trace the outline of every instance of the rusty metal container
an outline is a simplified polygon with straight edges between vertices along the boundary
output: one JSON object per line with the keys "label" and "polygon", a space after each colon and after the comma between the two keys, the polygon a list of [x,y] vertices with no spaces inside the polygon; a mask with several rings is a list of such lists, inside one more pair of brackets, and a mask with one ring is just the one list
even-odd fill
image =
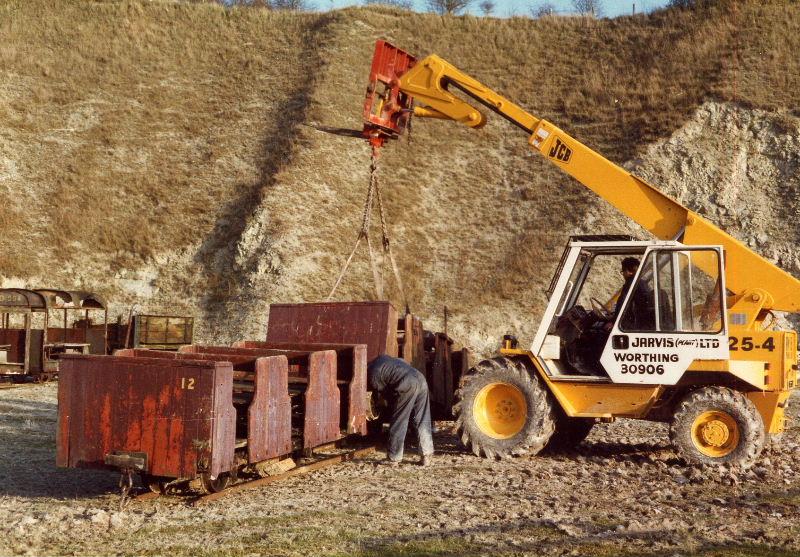
{"label": "rusty metal container", "polygon": [[367,363],[382,353],[404,358],[425,373],[431,387],[433,408],[448,414],[456,385],[467,361],[466,351],[453,349],[453,342],[446,334],[425,332],[419,318],[409,314],[400,319],[389,302],[357,302],[347,303],[272,305],[266,341],[241,341],[232,346],[185,345],[173,352],[134,348],[119,350],[112,356],[64,355],[59,393],[59,418],[57,438],[57,465],[68,467],[113,467],[136,471],[159,480],[196,478],[200,474],[205,481],[268,460],[308,451],[350,435],[367,435]]}
{"label": "rusty metal container", "polygon": [[215,476],[234,468],[235,416],[232,400],[233,368],[228,362],[186,360],[174,361],[153,358],[65,355],[61,362],[58,398],[57,465],[64,467],[102,467],[107,465],[133,469],[142,473],[175,478],[194,477],[203,471]]}

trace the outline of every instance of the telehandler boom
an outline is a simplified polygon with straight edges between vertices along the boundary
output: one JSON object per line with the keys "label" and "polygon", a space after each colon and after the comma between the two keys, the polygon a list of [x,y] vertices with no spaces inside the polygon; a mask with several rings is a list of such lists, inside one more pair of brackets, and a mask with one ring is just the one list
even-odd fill
{"label": "telehandler boom", "polygon": [[[775,328],[772,311],[800,312],[800,282],[710,222],[591,149],[551,123],[533,115],[435,55],[419,60],[384,41],[377,41],[364,110],[364,134],[375,150],[404,131],[412,115],[458,121],[474,129],[484,126],[487,117],[468,101],[475,100],[524,131],[532,148],[650,232],[657,240],[639,241],[623,236],[578,236],[570,239],[548,290],[549,302],[530,349],[519,349],[515,337],[505,336],[499,356],[482,362],[463,377],[454,411],[461,440],[477,454],[492,457],[538,452],[547,446],[562,447],[581,443],[597,420],[623,417],[670,422],[670,438],[677,452],[691,463],[727,463],[748,466],[758,457],[768,439],[784,431],[784,408],[797,380],[797,334]],[[609,296],[607,274],[620,264],[630,272],[613,311],[597,299]]]}

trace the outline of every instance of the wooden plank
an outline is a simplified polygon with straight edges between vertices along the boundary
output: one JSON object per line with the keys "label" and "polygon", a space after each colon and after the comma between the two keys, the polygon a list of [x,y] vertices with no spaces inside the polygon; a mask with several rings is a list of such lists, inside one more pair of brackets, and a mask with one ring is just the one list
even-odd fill
{"label": "wooden plank", "polygon": [[285,356],[273,356],[258,359],[256,365],[254,397],[248,409],[248,462],[253,463],[291,453],[291,403],[288,391],[288,362]]}
{"label": "wooden plank", "polygon": [[444,333],[440,346],[443,351],[444,387],[442,410],[446,415],[451,415],[454,401],[454,394],[456,386],[454,383],[454,379],[451,356],[452,342]]}
{"label": "wooden plank", "polygon": [[308,378],[308,384],[304,396],[305,405],[303,437],[303,448],[308,449],[337,440],[341,437],[339,425],[340,419],[340,395],[336,381],[336,353],[332,351],[313,352],[309,357]]}
{"label": "wooden plank", "polygon": [[138,348],[129,348],[127,349],[120,349],[114,352],[114,356],[125,357],[150,358],[173,360],[176,359],[176,352],[169,352]]}
{"label": "wooden plank", "polygon": [[413,314],[406,314],[402,320],[403,324],[403,341],[401,349],[401,356],[407,363],[411,364],[413,361],[413,353],[415,341],[415,331],[413,325]]}
{"label": "wooden plank", "polygon": [[236,428],[236,412],[232,400],[232,383],[233,369],[232,364],[225,362],[217,362],[213,379],[213,397],[214,419],[212,423],[212,438],[210,474],[216,478],[220,473],[231,471],[236,465],[235,450]]}
{"label": "wooden plank", "polygon": [[431,355],[431,359],[429,371],[430,376],[429,383],[431,399],[431,403],[437,405],[440,409],[444,407],[446,398],[445,389],[445,347],[446,343],[443,339],[443,335],[436,333],[434,337],[434,350]]}
{"label": "wooden plank", "polygon": [[56,466],[61,467],[69,466],[70,426],[72,407],[72,399],[73,377],[74,370],[73,366],[66,362],[63,362],[67,365],[63,365],[60,374],[58,388],[58,403],[57,428],[56,451]]}
{"label": "wooden plank", "polygon": [[453,379],[456,390],[460,385],[461,378],[465,375],[469,368],[469,352],[465,347],[452,352],[451,364],[454,375]]}
{"label": "wooden plank", "polygon": [[424,339],[425,333],[421,319],[417,316],[413,316],[412,325],[413,337],[412,366],[419,370],[425,374],[426,370],[425,358]]}
{"label": "wooden plank", "polygon": [[[345,431],[349,434],[367,435],[367,412],[368,408],[367,393],[367,345],[356,345],[350,352],[351,359],[350,370],[351,376],[347,384],[348,413]],[[337,377],[342,377],[341,371],[337,371]],[[342,361],[340,357],[337,363],[337,368]]]}
{"label": "wooden plank", "polygon": [[312,352],[321,348],[304,349],[264,348],[244,346],[239,346],[243,343],[237,342],[235,346],[197,345],[186,345],[181,347],[178,351],[180,353],[203,353],[221,355],[244,356],[249,356],[254,357],[284,355],[290,358],[295,358],[305,356]]}
{"label": "wooden plank", "polygon": [[10,362],[23,363],[26,343],[26,337],[24,329],[0,329],[0,344],[9,346],[7,354],[7,361]]}

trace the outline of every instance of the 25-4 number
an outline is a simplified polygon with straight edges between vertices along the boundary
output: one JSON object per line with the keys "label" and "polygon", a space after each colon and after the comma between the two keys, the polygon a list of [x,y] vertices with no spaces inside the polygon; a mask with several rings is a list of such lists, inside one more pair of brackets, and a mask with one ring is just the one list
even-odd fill
{"label": "25-4 number", "polygon": [[742,350],[743,351],[751,351],[754,349],[764,349],[772,352],[775,348],[774,337],[768,337],[760,346],[753,344],[753,337],[743,337],[740,339],[737,337],[729,337],[729,349],[732,351]]}

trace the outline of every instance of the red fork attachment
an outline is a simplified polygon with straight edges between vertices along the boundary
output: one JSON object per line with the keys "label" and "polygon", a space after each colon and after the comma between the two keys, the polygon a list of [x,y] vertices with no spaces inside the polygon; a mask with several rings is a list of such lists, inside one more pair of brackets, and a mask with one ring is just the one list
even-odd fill
{"label": "red fork attachment", "polygon": [[364,107],[364,121],[363,136],[368,139],[374,150],[382,145],[389,139],[397,138],[407,126],[413,109],[413,98],[399,90],[399,78],[416,63],[416,58],[384,41],[379,39],[376,43]]}

